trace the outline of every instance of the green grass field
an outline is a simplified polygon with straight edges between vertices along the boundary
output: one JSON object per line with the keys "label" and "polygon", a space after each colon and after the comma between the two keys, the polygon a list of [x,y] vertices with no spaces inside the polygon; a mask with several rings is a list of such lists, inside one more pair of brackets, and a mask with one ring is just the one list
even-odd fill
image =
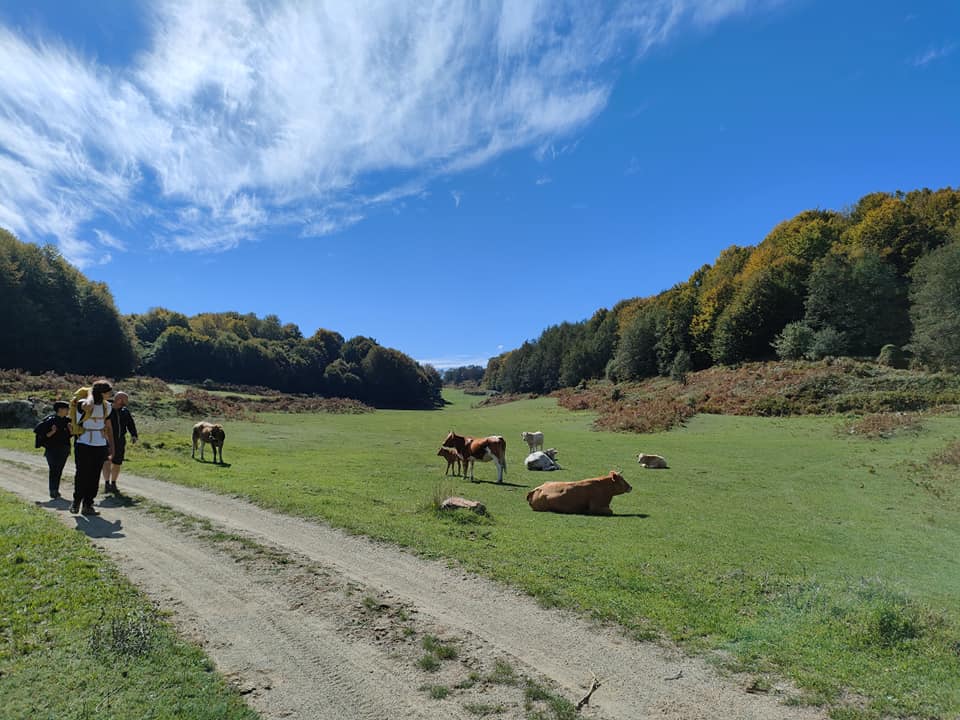
{"label": "green grass field", "polygon": [[[840,417],[768,418],[698,416],[681,429],[649,436],[592,432],[592,414],[562,410],[545,397],[486,408],[471,407],[477,398],[448,391],[450,405],[439,411],[383,411],[362,415],[261,415],[256,422],[228,422],[224,467],[190,460],[189,419],[137,420],[146,444],[128,449],[128,471],[243,496],[286,513],[322,518],[334,525],[410,547],[423,555],[456,559],[466,567],[525,589],[546,604],[570,607],[597,618],[619,622],[639,637],[664,635],[697,652],[721,650],[725,665],[754,674],[760,691],[778,674],[798,684],[811,702],[828,702],[836,718],[871,718],[884,716],[953,717],[960,711],[960,533],[957,466],[933,464],[931,458],[960,437],[960,418],[946,415],[925,416],[920,430],[877,441],[838,432]],[[606,473],[619,468],[635,490],[613,500],[614,517],[563,516],[530,512],[524,498],[529,489],[547,480],[574,480]],[[478,483],[443,476],[445,462],[435,454],[441,440],[451,428],[462,434],[502,434],[508,441],[508,485],[496,486],[493,464],[477,464]],[[547,446],[558,447],[564,471],[546,474],[525,471],[521,430],[544,430]],[[430,502],[439,489],[485,502],[492,517],[437,517]],[[671,470],[643,471],[634,459],[640,451],[666,455]],[[29,431],[0,431],[0,445],[27,449]]]}
{"label": "green grass field", "polygon": [[211,663],[199,649],[180,641],[147,601],[90,544],[85,536],[64,526],[43,510],[27,506],[7,493],[0,493],[0,717],[19,720],[253,720],[257,717],[213,670]]}

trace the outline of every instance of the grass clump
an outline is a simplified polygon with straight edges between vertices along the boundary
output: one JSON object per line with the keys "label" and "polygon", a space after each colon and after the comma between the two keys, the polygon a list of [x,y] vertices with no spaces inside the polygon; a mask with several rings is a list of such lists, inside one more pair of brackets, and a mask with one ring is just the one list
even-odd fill
{"label": "grass clump", "polygon": [[519,681],[518,675],[512,665],[505,660],[497,659],[494,664],[494,668],[487,677],[487,681],[494,684],[505,685],[517,685]]}
{"label": "grass clump", "polygon": [[113,613],[96,624],[92,631],[90,639],[90,647],[93,654],[104,655],[110,654],[126,658],[135,658],[150,652],[156,643],[159,626],[155,611],[141,605],[124,608]]}
{"label": "grass clump", "polygon": [[441,666],[440,660],[432,653],[426,653],[417,662],[418,667],[427,672],[436,672]]}
{"label": "grass clump", "polygon": [[438,700],[442,700],[449,696],[450,690],[447,686],[439,685],[425,685],[420,687],[420,690],[427,692],[431,699]]}
{"label": "grass clump", "polygon": [[525,709],[528,713],[527,718],[531,720],[574,720],[577,716],[577,709],[570,701],[550,691],[535,681],[527,679],[524,692],[525,702]]}
{"label": "grass clump", "polygon": [[439,659],[455,659],[458,654],[456,648],[452,644],[444,643],[432,635],[426,635],[422,641],[422,646],[426,651],[434,653]]}

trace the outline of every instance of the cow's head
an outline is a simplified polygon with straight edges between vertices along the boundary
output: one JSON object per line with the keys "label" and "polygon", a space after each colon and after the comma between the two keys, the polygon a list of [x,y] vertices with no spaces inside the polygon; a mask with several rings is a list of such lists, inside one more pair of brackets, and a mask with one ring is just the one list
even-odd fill
{"label": "cow's head", "polygon": [[622,494],[631,492],[632,488],[626,481],[621,474],[615,471],[610,471],[610,477],[614,490],[614,494]]}
{"label": "cow's head", "polygon": [[464,438],[461,436],[457,435],[451,430],[446,437],[442,443],[442,447],[446,447],[449,448],[458,446],[458,443],[462,445]]}
{"label": "cow's head", "polygon": [[549,448],[543,451],[551,460],[555,460],[558,454],[558,450],[555,448]]}
{"label": "cow's head", "polygon": [[211,444],[217,447],[222,447],[225,439],[225,432],[222,425],[216,424],[210,430],[210,434]]}

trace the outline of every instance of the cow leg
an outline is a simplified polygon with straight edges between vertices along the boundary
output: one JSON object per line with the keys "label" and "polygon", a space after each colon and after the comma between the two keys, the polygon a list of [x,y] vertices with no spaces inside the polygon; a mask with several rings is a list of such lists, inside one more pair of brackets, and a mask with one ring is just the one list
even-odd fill
{"label": "cow leg", "polygon": [[503,467],[500,461],[496,458],[493,459],[497,467],[498,481],[497,479],[498,484],[502,484],[503,480]]}

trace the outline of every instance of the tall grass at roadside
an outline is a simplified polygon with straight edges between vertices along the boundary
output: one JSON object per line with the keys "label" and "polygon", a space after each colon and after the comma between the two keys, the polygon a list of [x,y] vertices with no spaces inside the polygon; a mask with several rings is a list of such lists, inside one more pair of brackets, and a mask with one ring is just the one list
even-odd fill
{"label": "tall grass at roadside", "polygon": [[[457,559],[463,566],[527,590],[544,604],[573,608],[596,619],[618,622],[638,637],[669,636],[693,652],[729,651],[733,666],[756,675],[755,688],[769,687],[767,675],[781,675],[798,683],[808,700],[829,702],[837,717],[867,719],[884,716],[950,717],[960,712],[960,587],[960,546],[955,467],[930,461],[960,436],[960,418],[949,414],[925,415],[920,428],[881,439],[836,432],[839,416],[777,418],[695,416],[672,432],[638,435],[593,431],[594,413],[563,410],[550,398],[527,399],[493,407],[473,408],[474,398],[453,391],[444,410],[432,412],[379,411],[364,415],[260,415],[257,422],[228,424],[227,467],[190,460],[189,419],[156,420],[149,431],[150,448],[128,447],[128,472],[161,477],[194,486],[243,495],[282,512],[323,519],[337,526],[400,544],[426,556]],[[614,499],[612,518],[531,513],[524,494],[545,480],[573,480],[605,473],[620,468],[634,491]],[[437,443],[452,429],[462,434],[501,434],[507,439],[508,472],[499,486],[492,464],[477,464],[477,483],[443,476],[446,463],[435,455]],[[424,510],[438,484],[449,482],[454,494],[483,502],[496,520],[466,525]],[[559,448],[564,470],[546,475],[524,470],[523,430],[544,430],[546,445]],[[638,451],[664,454],[672,469],[645,472],[635,462]],[[28,432],[2,431],[0,444],[27,446]]]}
{"label": "tall grass at roadside", "polygon": [[86,537],[61,525],[44,511],[26,506],[9,494],[0,493],[0,716],[11,719],[54,718],[61,720],[128,720],[132,718],[163,717],[187,720],[253,720],[257,717],[216,673],[201,651],[177,639],[171,628],[161,621],[149,603],[91,546]]}

